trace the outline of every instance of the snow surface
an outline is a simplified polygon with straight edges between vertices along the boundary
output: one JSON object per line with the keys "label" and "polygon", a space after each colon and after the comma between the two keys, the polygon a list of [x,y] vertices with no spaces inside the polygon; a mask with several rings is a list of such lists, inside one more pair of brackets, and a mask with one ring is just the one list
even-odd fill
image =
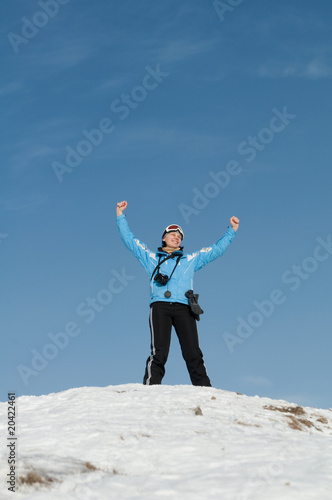
{"label": "snow surface", "polygon": [[0,444],[1,500],[12,498],[22,499],[79,500],[129,499],[142,500],[152,499],[229,500],[332,500],[332,411],[313,408],[299,408],[295,404],[258,397],[249,397],[213,388],[186,386],[143,386],[136,383],[118,386],[79,388],[39,397],[25,396],[17,398],[18,475],[25,478],[30,471],[36,473],[45,484],[20,485],[15,493],[7,491],[6,475],[9,471],[7,444],[7,403],[0,403]]}

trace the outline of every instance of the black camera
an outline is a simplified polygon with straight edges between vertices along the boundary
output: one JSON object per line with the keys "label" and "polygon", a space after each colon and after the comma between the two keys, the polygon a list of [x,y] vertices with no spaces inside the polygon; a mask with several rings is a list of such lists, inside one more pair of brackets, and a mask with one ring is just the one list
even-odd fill
{"label": "black camera", "polygon": [[169,279],[169,277],[167,275],[159,273],[158,272],[155,276],[154,280],[161,285],[166,285]]}

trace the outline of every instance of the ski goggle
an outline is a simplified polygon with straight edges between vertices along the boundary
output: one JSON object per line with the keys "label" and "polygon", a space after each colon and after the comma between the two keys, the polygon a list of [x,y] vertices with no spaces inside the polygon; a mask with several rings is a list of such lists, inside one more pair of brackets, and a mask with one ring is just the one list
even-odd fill
{"label": "ski goggle", "polygon": [[179,225],[173,224],[168,226],[167,226],[163,233],[162,237],[166,236],[165,235],[165,234],[176,231],[181,235],[181,239],[185,238],[184,237],[184,234],[182,229]]}

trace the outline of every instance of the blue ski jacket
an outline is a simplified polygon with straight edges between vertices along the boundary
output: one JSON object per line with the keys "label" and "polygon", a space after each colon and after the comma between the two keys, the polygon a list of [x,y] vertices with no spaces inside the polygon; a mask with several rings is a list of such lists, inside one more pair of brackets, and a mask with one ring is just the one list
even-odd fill
{"label": "blue ski jacket", "polygon": [[[170,258],[160,266],[159,272],[166,275],[170,276],[176,264],[177,257],[181,256],[179,261],[171,278],[166,285],[162,285],[150,278],[152,274],[159,262],[166,258],[169,254],[159,248],[157,252],[153,252],[143,243],[135,238],[129,227],[125,215],[123,214],[117,217],[117,222],[121,238],[125,245],[133,254],[138,260],[147,272],[150,279],[150,304],[157,301],[172,302],[177,302],[185,304],[189,304],[188,298],[184,294],[189,290],[193,290],[193,281],[194,273],[223,254],[233,240],[236,233],[230,226],[226,232],[216,243],[211,246],[189,254],[184,254],[182,250],[176,251],[171,254],[176,258]],[[164,294],[167,290],[172,293],[170,297],[166,298]]]}

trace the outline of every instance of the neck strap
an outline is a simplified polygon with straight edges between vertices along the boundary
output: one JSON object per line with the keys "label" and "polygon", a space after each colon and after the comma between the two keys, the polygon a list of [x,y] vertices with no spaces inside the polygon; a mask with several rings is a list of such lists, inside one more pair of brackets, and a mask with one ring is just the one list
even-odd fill
{"label": "neck strap", "polygon": [[[169,255],[164,259],[161,261],[160,262],[161,256],[159,256],[159,260],[158,264],[155,268],[151,276],[151,282],[153,278],[153,277],[157,270],[159,271],[161,264],[170,259],[176,257],[173,255]],[[169,278],[170,280],[181,258],[181,256],[180,254],[177,258],[177,261]]]}

